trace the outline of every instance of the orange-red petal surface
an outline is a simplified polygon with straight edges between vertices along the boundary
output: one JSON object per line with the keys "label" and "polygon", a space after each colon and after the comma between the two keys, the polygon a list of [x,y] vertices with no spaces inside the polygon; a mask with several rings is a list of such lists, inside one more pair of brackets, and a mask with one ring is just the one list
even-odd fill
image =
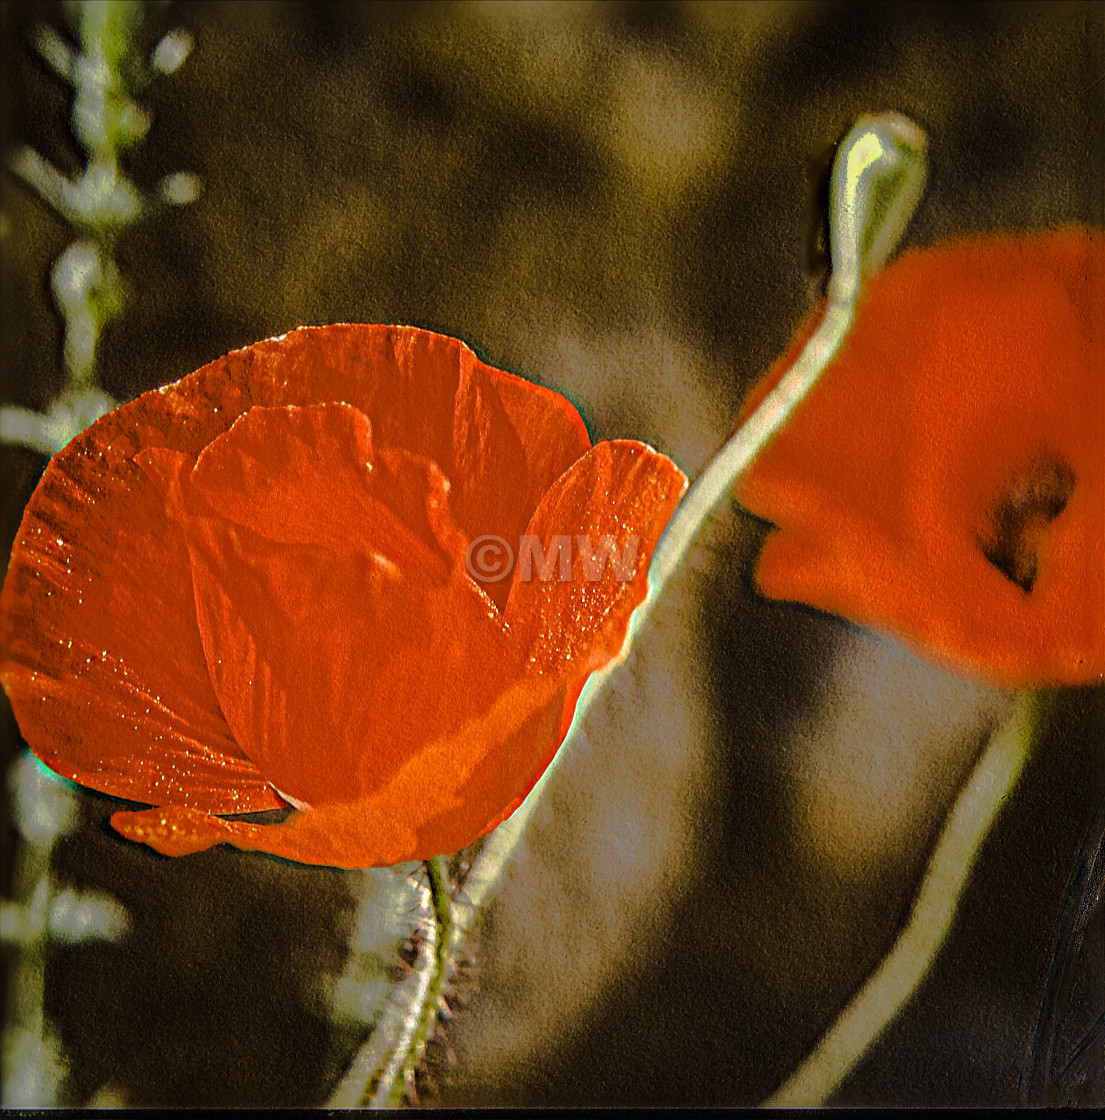
{"label": "orange-red petal surface", "polygon": [[14,548],[2,598],[3,629],[0,674],[24,736],[38,757],[63,776],[115,796],[157,803],[168,801],[216,812],[245,812],[274,808],[283,804],[233,740],[212,688],[197,627],[189,558],[183,536],[168,523],[160,493],[131,458],[140,445],[132,418],[120,409],[74,440],[48,467],[26,511]]}
{"label": "orange-red petal surface", "polygon": [[113,814],[112,824],[121,834],[169,855],[184,855],[224,843],[248,850],[258,850],[303,863],[351,868],[384,865],[457,851],[485,831],[504,803],[518,800],[539,756],[557,730],[564,699],[563,683],[551,677],[516,683],[481,717],[464,725],[458,732],[425,746],[373,793],[345,803],[325,805],[294,813],[278,826],[224,820],[193,811],[171,808]]}
{"label": "orange-red petal surface", "polygon": [[462,567],[450,571],[375,498],[366,420],[350,406],[332,404],[298,409],[254,409],[202,453],[183,490],[201,637],[215,689],[237,741],[279,791],[310,805],[352,800],[381,787],[426,741],[455,732],[486,709],[520,669],[522,654],[507,635],[493,607],[471,583]]}
{"label": "orange-red petal surface", "polygon": [[[311,863],[364,867],[458,850],[499,821],[530,790],[561,741],[586,675],[619,648],[629,614],[644,593],[646,559],[686,482],[674,466],[642,445],[615,445],[590,455],[586,428],[568,400],[484,365],[463,343],[411,328],[340,326],[299,331],[236,352],[113,412],[57,454],[28,506],[5,584],[0,672],[28,742],[52,769],[87,785],[156,806],[113,818],[121,832],[174,855],[227,842]],[[636,551],[622,580],[600,574],[578,589],[518,595],[515,627],[503,620],[509,586],[477,587],[464,566],[469,541],[488,532],[515,542],[532,520],[536,532],[592,533],[601,554],[603,534],[636,536]],[[217,817],[284,805],[276,790],[299,809],[279,827]]]}
{"label": "orange-red petal surface", "polygon": [[[528,650],[530,665],[538,672],[557,670],[574,660],[582,674],[619,652],[631,612],[644,597],[647,587],[647,566],[656,543],[687,486],[687,479],[671,460],[636,441],[601,442],[572,466],[546,494],[526,529],[525,538],[540,545],[525,562],[526,544],[519,546],[505,618]],[[570,568],[561,568],[561,556],[570,561]]]}
{"label": "orange-red petal surface", "polygon": [[470,538],[493,531],[509,538],[519,533],[548,486],[591,445],[581,418],[567,399],[488,366],[460,341],[408,327],[340,325],[323,328],[305,328],[228,355],[192,375],[207,395],[213,390],[234,419],[253,405],[275,406],[345,401],[369,417],[377,446],[403,449],[434,461],[451,481],[454,516]]}
{"label": "orange-red petal surface", "polygon": [[[844,348],[791,420],[764,450],[737,487],[738,500],[779,527],[767,540],[756,571],[765,594],[806,602],[903,638],[933,658],[1003,684],[1086,682],[1105,673],[1105,347],[1100,310],[1105,303],[1105,243],[1099,234],[1070,230],[1057,233],[971,240],[906,255],[871,282]],[[793,353],[765,381],[777,381]]]}
{"label": "orange-red petal surface", "polygon": [[421,329],[398,326],[345,324],[301,329],[230,353],[181,380],[122,407],[137,447],[165,446],[195,454],[253,407],[307,406],[328,402],[350,403],[370,420],[375,447],[406,451],[434,462],[451,482],[453,516],[470,538],[492,531],[511,539],[521,531],[548,487],[591,445],[582,419],[567,398],[483,363],[463,342]]}

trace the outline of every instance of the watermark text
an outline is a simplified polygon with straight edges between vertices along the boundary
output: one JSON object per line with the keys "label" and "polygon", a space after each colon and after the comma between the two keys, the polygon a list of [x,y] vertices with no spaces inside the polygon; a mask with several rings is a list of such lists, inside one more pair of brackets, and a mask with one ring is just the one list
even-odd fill
{"label": "watermark text", "polygon": [[505,538],[488,534],[474,539],[468,547],[466,557],[467,570],[474,580],[481,583],[500,582],[516,570],[516,578],[524,583],[532,580],[570,582],[574,573],[590,583],[602,580],[608,569],[613,579],[625,583],[634,577],[640,537],[631,533],[622,546],[612,534],[604,534],[594,542],[589,534],[550,536],[547,546],[537,535],[525,534],[520,537],[516,551]]}

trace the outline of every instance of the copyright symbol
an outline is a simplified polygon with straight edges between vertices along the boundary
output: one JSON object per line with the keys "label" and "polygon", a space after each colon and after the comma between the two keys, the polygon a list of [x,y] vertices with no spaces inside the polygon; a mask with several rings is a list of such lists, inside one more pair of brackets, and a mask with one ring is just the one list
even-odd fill
{"label": "copyright symbol", "polygon": [[480,582],[496,582],[509,575],[514,563],[514,554],[507,541],[497,535],[484,535],[474,539],[469,545],[466,554],[466,566],[473,579]]}

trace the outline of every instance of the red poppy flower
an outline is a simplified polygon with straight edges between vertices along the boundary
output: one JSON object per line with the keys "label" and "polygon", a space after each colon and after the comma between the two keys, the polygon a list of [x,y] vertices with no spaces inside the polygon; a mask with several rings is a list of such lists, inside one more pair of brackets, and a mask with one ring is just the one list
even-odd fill
{"label": "red poppy flower", "polygon": [[[584,425],[567,399],[487,366],[458,341],[410,328],[347,325],[303,330],[238,351],[112,412],[76,438],[50,464],[25,513],[3,590],[0,674],[26,741],[46,766],[84,785],[155,807],[112,816],[122,834],[176,856],[226,842],[308,863],[350,867],[382,865],[459,850],[510,814],[548,765],[567,729],[586,676],[619,652],[630,614],[645,593],[648,556],[687,483],[675,465],[643,444],[621,440],[591,446]],[[608,534],[624,547],[633,533],[640,541],[632,571],[582,572],[578,553],[570,581],[525,579],[478,585],[465,567],[468,542],[490,533],[512,542],[534,534],[551,553],[553,535]],[[300,808],[278,826],[220,818],[290,805]]]}
{"label": "red poppy flower", "polygon": [[[769,443],[737,486],[737,498],[748,510],[778,526],[768,536],[756,570],[759,586],[771,597],[801,601],[903,638],[932,658],[1004,684],[1090,682],[1105,674],[1105,344],[1105,242],[1097,232],[1073,229],[1042,234],[975,238],[905,255],[871,281],[858,307],[856,324],[840,352],[785,428]],[[745,409],[753,408],[794,360],[814,324],[809,324]]]}

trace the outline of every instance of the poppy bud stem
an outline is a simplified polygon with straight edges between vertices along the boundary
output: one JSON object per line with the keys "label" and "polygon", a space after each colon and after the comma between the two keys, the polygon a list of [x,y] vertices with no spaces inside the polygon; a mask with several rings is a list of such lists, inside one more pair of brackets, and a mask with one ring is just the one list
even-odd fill
{"label": "poppy bud stem", "polygon": [[915,124],[896,113],[862,118],[843,140],[834,162],[830,190],[830,234],[832,265],[828,304],[821,323],[792,367],[744,425],[740,427],[693,485],[673,517],[654,554],[650,570],[650,595],[635,617],[631,631],[639,627],[655,599],[679,565],[710,514],[763,447],[782,426],[836,356],[852,325],[863,280],[886,264],[920,201],[926,175],[925,136]]}
{"label": "poppy bud stem", "polygon": [[1050,707],[1050,697],[1027,689],[1017,695],[1012,712],[991,739],[953,807],[931,857],[908,922],[887,956],[833,1023],[812,1052],[780,1088],[763,1105],[767,1107],[810,1107],[826,1103],[858,1062],[916,992],[951,931],[958,905],[986,836],[1015,787]]}
{"label": "poppy bud stem", "polygon": [[571,729],[555,758],[522,806],[492,834],[467,880],[466,891],[476,914],[502,874],[549,781],[589,712],[645,625],[668,582],[720,501],[731,491],[737,479],[795,409],[836,355],[852,324],[863,280],[887,262],[910,220],[921,197],[926,176],[926,140],[923,132],[903,115],[890,113],[861,118],[841,143],[834,163],[830,185],[830,235],[833,269],[826,314],[796,362],[744,425],[733,435],[692,486],[676,510],[655,551],[649,569],[649,593],[631,617],[620,655],[591,676],[579,699]]}

